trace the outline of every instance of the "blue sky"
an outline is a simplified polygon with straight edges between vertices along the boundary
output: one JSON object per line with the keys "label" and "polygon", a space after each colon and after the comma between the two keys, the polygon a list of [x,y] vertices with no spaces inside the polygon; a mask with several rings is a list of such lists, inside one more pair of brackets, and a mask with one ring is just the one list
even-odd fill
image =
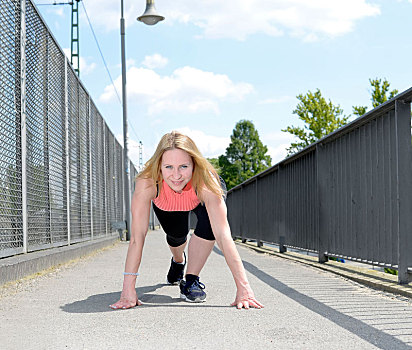
{"label": "blue sky", "polygon": [[[283,159],[294,137],[281,131],[289,125],[300,125],[297,116],[292,113],[298,102],[296,96],[319,88],[324,97],[341,106],[345,115],[351,115],[353,105],[370,105],[370,78],[386,78],[400,93],[412,86],[411,66],[412,48],[412,0],[212,0],[204,1],[182,0],[155,0],[156,8],[166,19],[154,26],[147,26],[135,19],[145,11],[145,0],[125,0],[127,79],[130,158],[138,165],[138,142],[142,140],[144,147],[144,162],[148,159],[163,134],[172,130],[181,130],[193,138],[205,156],[214,157],[224,153],[235,125],[241,119],[252,120],[264,144],[268,146],[273,165]],[[113,133],[122,142],[122,108],[100,55],[84,12],[85,7],[118,92],[121,97],[120,34],[120,0],[84,0],[80,4],[80,77]],[[62,49],[69,53],[71,5],[37,6]],[[35,4],[52,4],[55,0],[34,0]]]}

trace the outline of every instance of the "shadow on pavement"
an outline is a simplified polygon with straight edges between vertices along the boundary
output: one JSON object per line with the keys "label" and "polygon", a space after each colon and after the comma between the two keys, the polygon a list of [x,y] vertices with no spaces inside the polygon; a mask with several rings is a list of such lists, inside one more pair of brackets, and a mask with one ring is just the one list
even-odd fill
{"label": "shadow on pavement", "polygon": [[[150,293],[165,286],[169,287],[171,285],[165,284],[159,284],[151,286],[139,287],[136,290],[139,297],[143,304],[138,308],[151,307],[191,307],[214,308],[232,308],[231,306],[217,305],[213,305],[202,303],[188,303],[179,298],[173,298],[167,295],[152,294]],[[62,311],[70,313],[100,313],[104,312],[127,311],[125,310],[113,310],[108,306],[120,299],[121,292],[112,292],[110,293],[106,293],[89,296],[87,299],[73,302],[60,307]]]}
{"label": "shadow on pavement", "polygon": [[[61,306],[61,310],[71,313],[90,313],[109,312],[114,310],[109,308],[109,305],[114,303],[120,298],[121,292],[112,292],[110,293],[106,293],[94,295],[89,296],[87,299],[78,301]],[[142,302],[146,302],[167,303],[181,301],[181,298],[171,298],[170,296],[158,295],[149,294],[164,286],[168,286],[165,284],[158,284],[152,286],[140,287],[136,289],[139,298]]]}
{"label": "shadow on pavement", "polygon": [[[244,268],[250,273],[272,288],[310,310],[331,321],[380,349],[388,350],[401,349],[411,349],[411,347],[395,337],[379,330],[359,320],[338,311],[313,298],[301,293],[281,282],[275,278],[261,270],[254,265],[248,262],[243,260]],[[222,252],[218,248],[214,247],[213,251],[217,254],[223,256]]]}

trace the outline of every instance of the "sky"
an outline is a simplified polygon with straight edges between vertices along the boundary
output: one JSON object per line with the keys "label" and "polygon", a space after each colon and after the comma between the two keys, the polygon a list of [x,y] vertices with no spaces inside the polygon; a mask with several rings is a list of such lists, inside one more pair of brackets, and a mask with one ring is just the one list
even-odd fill
{"label": "sky", "polygon": [[[392,88],[402,92],[412,86],[411,64],[412,50],[412,0],[212,0],[204,1],[182,0],[155,0],[156,10],[166,19],[154,26],[148,26],[136,20],[145,10],[146,0],[124,0],[126,29],[127,103],[129,130],[129,156],[137,168],[139,161],[138,141],[143,142],[143,160],[148,161],[162,135],[173,130],[178,130],[192,137],[205,157],[215,157],[224,154],[236,123],[245,119],[253,122],[264,145],[268,147],[274,165],[286,157],[286,148],[295,140],[293,136],[281,130],[291,125],[303,126],[293,111],[299,102],[297,95],[320,89],[323,97],[342,108],[346,116],[352,115],[352,106],[364,105],[371,108],[369,79],[387,79]],[[121,93],[120,0],[83,0],[79,4],[80,78],[104,119],[119,142],[123,143],[123,127]],[[70,56],[71,5],[44,5],[68,0],[33,0],[51,32],[64,52]]]}

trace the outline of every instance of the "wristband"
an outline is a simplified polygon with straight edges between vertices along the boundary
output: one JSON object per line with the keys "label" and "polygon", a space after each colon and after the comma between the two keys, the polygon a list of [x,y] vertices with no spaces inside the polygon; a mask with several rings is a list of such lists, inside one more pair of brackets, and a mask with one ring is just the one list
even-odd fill
{"label": "wristband", "polygon": [[139,276],[139,273],[136,273],[124,272],[123,275],[128,275]]}

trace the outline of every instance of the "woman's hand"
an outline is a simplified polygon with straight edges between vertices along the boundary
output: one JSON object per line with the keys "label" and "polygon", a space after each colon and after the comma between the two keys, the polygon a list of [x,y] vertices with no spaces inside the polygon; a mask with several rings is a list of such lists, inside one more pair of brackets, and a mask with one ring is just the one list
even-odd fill
{"label": "woman's hand", "polygon": [[244,309],[255,308],[259,309],[264,307],[265,306],[258,301],[257,301],[252,290],[249,285],[242,287],[238,287],[235,300],[231,305],[232,306],[236,306],[238,310],[239,309],[246,308]]}
{"label": "woman's hand", "polygon": [[136,276],[133,274],[138,271],[141,261],[143,247],[149,224],[151,201],[156,196],[156,187],[153,180],[149,179],[137,179],[131,205],[132,220],[131,225],[131,234],[125,267],[126,272],[124,278],[122,291],[120,300],[109,306],[113,309],[126,309],[141,305],[141,303],[138,299],[135,287],[136,283]]}
{"label": "woman's hand", "polygon": [[122,292],[121,296],[119,301],[111,305],[110,304],[110,308],[115,309],[127,309],[142,305],[141,301],[139,300],[138,299],[135,289],[133,291],[127,292]]}

